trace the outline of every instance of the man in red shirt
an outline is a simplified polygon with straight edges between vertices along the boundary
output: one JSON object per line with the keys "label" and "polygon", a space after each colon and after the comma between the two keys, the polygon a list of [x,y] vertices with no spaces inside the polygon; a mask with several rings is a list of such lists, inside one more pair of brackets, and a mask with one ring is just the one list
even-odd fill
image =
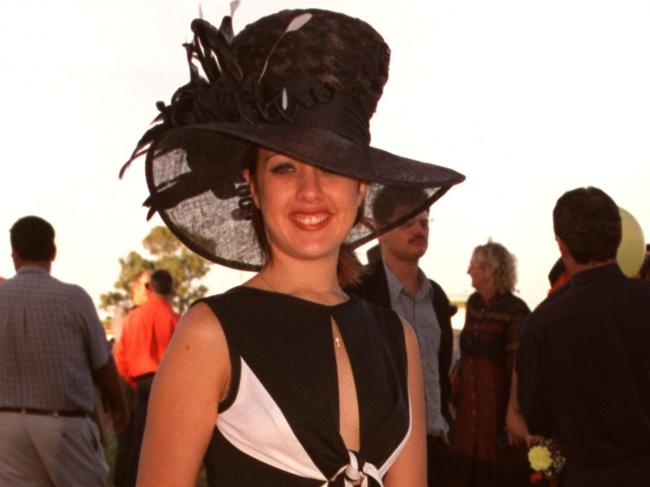
{"label": "man in red shirt", "polygon": [[166,270],[158,270],[152,273],[147,288],[148,299],[142,304],[128,313],[124,320],[122,334],[115,348],[115,360],[119,373],[135,392],[132,416],[132,433],[128,457],[126,462],[123,486],[135,486],[140,451],[144,430],[149,396],[153,378],[177,324],[179,316],[170,305],[174,287],[171,275]]}

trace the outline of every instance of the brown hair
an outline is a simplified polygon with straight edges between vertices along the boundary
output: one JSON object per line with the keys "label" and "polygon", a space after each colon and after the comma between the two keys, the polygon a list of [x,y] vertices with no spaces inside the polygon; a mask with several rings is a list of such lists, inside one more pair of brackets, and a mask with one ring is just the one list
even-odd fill
{"label": "brown hair", "polygon": [[620,213],[618,207],[611,197],[598,188],[591,187],[573,189],[565,193],[559,198],[553,211],[553,222],[555,234],[564,242],[574,260],[580,264],[587,264],[591,262],[603,262],[615,258],[622,234]]}

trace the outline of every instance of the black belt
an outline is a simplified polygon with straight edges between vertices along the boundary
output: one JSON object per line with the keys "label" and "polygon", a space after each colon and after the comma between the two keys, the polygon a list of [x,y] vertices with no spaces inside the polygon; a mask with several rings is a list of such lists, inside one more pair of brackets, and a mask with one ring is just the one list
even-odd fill
{"label": "black belt", "polygon": [[57,417],[88,417],[89,413],[82,411],[48,410],[29,408],[7,407],[0,407],[0,412],[11,412],[24,414],[37,415]]}

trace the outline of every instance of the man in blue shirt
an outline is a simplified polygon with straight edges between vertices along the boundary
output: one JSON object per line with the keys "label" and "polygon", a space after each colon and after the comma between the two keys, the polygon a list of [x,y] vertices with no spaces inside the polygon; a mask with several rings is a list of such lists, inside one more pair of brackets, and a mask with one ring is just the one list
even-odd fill
{"label": "man in blue shirt", "polygon": [[[367,300],[391,309],[411,324],[418,338],[424,383],[427,435],[427,466],[429,487],[446,487],[448,483],[447,473],[448,453],[447,437],[451,421],[449,410],[450,383],[448,374],[452,358],[453,338],[450,318],[456,310],[450,303],[443,289],[435,282],[429,279],[419,267],[419,261],[428,248],[429,224],[428,208],[403,224],[379,237],[380,256],[369,260],[368,273],[364,274],[359,285],[348,291]],[[373,216],[380,224],[390,219],[395,212],[418,208],[427,200],[428,196],[424,190],[408,190],[392,187],[384,187],[378,194],[373,203]]]}

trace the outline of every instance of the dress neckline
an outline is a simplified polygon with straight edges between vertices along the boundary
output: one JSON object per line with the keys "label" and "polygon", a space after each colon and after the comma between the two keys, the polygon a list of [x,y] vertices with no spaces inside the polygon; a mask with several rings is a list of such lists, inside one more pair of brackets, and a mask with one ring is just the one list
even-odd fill
{"label": "dress neckline", "polygon": [[255,287],[242,285],[233,288],[233,290],[242,290],[245,292],[250,292],[268,295],[269,296],[275,296],[290,301],[321,309],[333,310],[340,309],[345,307],[354,301],[354,296],[348,294],[348,299],[339,303],[330,305],[310,300],[289,294],[271,290],[263,289]]}

